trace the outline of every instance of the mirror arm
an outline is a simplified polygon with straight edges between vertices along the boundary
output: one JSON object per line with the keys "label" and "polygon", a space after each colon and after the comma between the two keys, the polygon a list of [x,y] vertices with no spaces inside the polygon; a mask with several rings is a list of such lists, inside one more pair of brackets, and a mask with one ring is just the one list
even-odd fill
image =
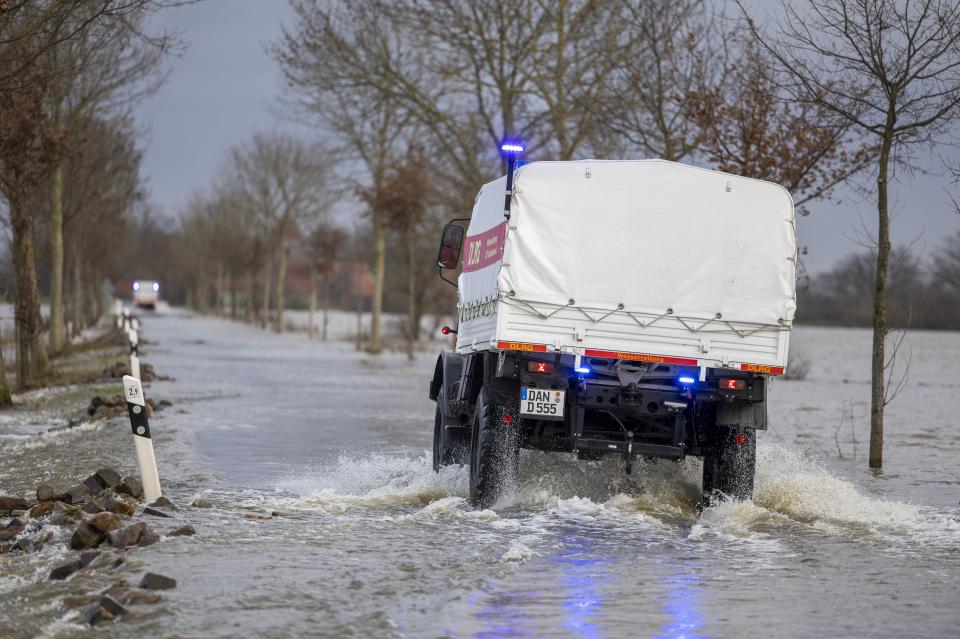
{"label": "mirror arm", "polygon": [[445,270],[441,267],[438,267],[438,273],[440,278],[445,282],[455,287],[453,288],[458,288],[458,284],[455,282],[450,280],[445,277],[444,278],[443,270]]}

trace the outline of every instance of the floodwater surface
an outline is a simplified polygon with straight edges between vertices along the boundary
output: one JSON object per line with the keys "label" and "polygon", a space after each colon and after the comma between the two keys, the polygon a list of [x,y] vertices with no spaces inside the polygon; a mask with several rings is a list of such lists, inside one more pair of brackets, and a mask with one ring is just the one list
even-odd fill
{"label": "floodwater surface", "polygon": [[[867,473],[869,332],[856,330],[797,329],[794,350],[811,364],[807,380],[774,382],[770,396],[770,431],[760,433],[755,500],[698,510],[700,461],[638,463],[627,477],[618,459],[579,463],[573,456],[523,452],[519,482],[494,509],[477,511],[467,505],[467,470],[455,466],[433,474],[428,460],[434,407],[426,396],[435,356],[364,355],[345,344],[312,342],[302,335],[276,335],[226,321],[173,312],[144,318],[145,360],[176,380],[148,385],[146,395],[175,403],[151,422],[164,489],[174,501],[186,505],[199,495],[214,502],[214,509],[184,509],[174,524],[193,523],[198,536],[171,538],[129,554],[136,565],[178,579],[162,602],[120,622],[88,630],[60,605],[66,593],[108,587],[109,576],[79,575],[65,583],[45,580],[50,568],[66,554],[63,544],[51,544],[38,554],[0,560],[0,636],[209,637],[662,637],[957,636],[960,617],[960,424],[956,414],[960,375],[960,333],[915,333],[908,338],[914,359],[905,389],[889,407],[885,473]],[[120,420],[41,436],[0,437],[0,493],[27,491],[41,481],[64,483],[108,462],[132,473],[136,465],[128,425]]]}

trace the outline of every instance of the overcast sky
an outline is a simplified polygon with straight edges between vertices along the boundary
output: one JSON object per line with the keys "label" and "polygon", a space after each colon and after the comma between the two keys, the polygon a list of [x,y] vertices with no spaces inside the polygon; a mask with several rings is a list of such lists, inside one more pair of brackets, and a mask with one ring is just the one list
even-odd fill
{"label": "overcast sky", "polygon": [[[160,92],[139,106],[137,117],[150,133],[143,169],[151,188],[151,199],[164,214],[173,215],[180,209],[191,191],[208,186],[227,150],[256,131],[290,127],[276,118],[276,99],[282,88],[277,66],[263,48],[279,36],[281,22],[289,24],[293,14],[285,0],[210,0],[159,14],[155,20],[154,28],[180,31],[189,48],[183,56],[173,61],[169,80]],[[951,210],[945,189],[951,189],[960,196],[960,190],[943,175],[904,176],[893,187],[894,219],[891,232],[895,245],[916,241],[916,247],[928,254],[935,249],[945,236],[960,231],[960,217]],[[850,193],[837,202],[813,204],[810,215],[800,219],[798,226],[800,244],[810,248],[805,263],[812,272],[823,271],[859,247],[854,243],[864,220],[870,228],[875,227],[875,203]],[[940,171],[939,161],[927,158],[925,164]],[[960,153],[951,153],[960,162]]]}

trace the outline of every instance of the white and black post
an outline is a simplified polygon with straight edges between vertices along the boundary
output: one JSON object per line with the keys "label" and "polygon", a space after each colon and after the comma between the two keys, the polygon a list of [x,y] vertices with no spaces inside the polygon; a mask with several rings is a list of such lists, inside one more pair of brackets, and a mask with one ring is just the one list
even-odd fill
{"label": "white and black post", "polygon": [[140,378],[140,369],[139,352],[138,335],[137,330],[133,328],[128,328],[127,330],[129,342],[130,354],[130,375],[139,380]]}
{"label": "white and black post", "polygon": [[162,496],[153,445],[147,416],[144,396],[140,380],[129,375],[123,377],[124,392],[136,448],[137,456],[142,479],[145,500],[150,503]]}

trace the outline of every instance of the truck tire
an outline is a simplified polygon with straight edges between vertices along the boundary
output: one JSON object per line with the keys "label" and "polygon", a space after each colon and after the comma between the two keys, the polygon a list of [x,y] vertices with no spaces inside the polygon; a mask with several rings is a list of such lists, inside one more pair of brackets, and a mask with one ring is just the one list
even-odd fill
{"label": "truck tire", "polygon": [[469,488],[471,504],[478,508],[487,508],[494,504],[507,488],[515,482],[518,464],[519,448],[515,421],[518,417],[519,405],[519,390],[514,383],[493,379],[484,384],[480,391],[475,408],[470,451],[470,471]]}
{"label": "truck tire", "polygon": [[747,500],[752,498],[756,460],[756,430],[743,428],[718,426],[716,440],[712,451],[703,458],[703,497],[705,506],[721,498],[730,498],[738,500]]}
{"label": "truck tire", "polygon": [[441,467],[446,466],[465,463],[467,455],[464,444],[448,429],[444,427],[444,419],[442,410],[439,401],[436,409],[433,442],[433,470],[438,473]]}

